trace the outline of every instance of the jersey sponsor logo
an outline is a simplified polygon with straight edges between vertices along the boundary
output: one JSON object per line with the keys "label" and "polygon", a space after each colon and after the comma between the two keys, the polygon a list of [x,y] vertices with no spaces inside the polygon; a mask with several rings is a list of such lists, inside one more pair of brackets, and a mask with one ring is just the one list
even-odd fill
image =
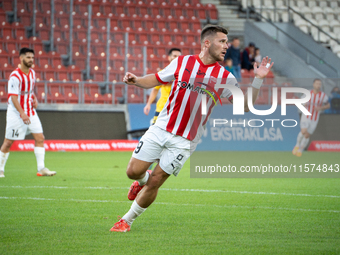
{"label": "jersey sponsor logo", "polygon": [[215,95],[217,97],[221,104],[222,106],[222,102],[220,97],[216,91],[211,85],[201,82],[196,82],[196,84],[198,84],[206,86],[207,89],[205,89],[198,85],[196,87],[195,84],[188,83],[184,81],[178,81],[176,86],[184,89],[188,89],[199,94],[206,94],[210,96],[212,98],[216,105],[217,103],[215,99]]}

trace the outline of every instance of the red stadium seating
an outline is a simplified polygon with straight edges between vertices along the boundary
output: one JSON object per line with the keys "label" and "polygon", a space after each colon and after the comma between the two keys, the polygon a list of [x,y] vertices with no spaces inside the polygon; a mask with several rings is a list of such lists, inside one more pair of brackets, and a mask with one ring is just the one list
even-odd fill
{"label": "red stadium seating", "polygon": [[142,103],[143,101],[143,96],[144,90],[140,88],[131,86],[128,86],[128,102],[126,103]]}
{"label": "red stadium seating", "polygon": [[47,97],[47,94],[45,90],[45,84],[40,82],[37,82],[35,85],[35,92],[34,92],[37,98],[38,102],[43,103],[45,102],[45,97]]}
{"label": "red stadium seating", "polygon": [[79,86],[78,84],[64,83],[66,84],[62,84],[63,90],[65,97],[65,103],[78,103],[79,101],[78,95],[79,91]]}
{"label": "red stadium seating", "polygon": [[[25,39],[25,27],[31,23],[32,5],[31,1],[18,1],[18,8],[24,11],[18,13],[20,20],[19,26],[7,23],[4,11],[12,10],[12,2],[7,1],[0,13],[0,27],[3,50],[0,55],[1,67],[6,63],[8,68],[0,69],[1,76],[6,78],[18,63],[17,52],[22,46],[33,47],[36,52],[36,65],[35,69],[39,78],[66,81],[57,85],[48,85],[49,89],[47,94],[43,86],[37,87],[39,100],[47,98],[49,102],[60,103],[78,103],[79,89],[78,84],[67,83],[67,81],[83,81],[82,70],[86,70],[87,31],[88,21],[88,4],[92,4],[90,74],[94,81],[106,81],[106,19],[110,18],[110,65],[109,81],[121,81],[125,72],[125,32],[129,32],[129,56],[128,69],[139,75],[143,75],[143,46],[147,45],[147,73],[154,72],[168,65],[167,55],[170,47],[180,47],[183,54],[196,54],[200,51],[199,38],[201,27],[200,21],[211,21],[218,18],[218,13],[215,6],[210,4],[203,5],[197,0],[155,0],[151,1],[131,0],[127,1],[117,0],[106,0],[105,2],[97,0],[74,0],[73,31],[73,44],[72,49],[74,66],[64,68],[60,54],[68,54],[69,42],[69,1],[55,0],[55,27],[54,32],[55,54],[46,54],[41,40],[48,40],[50,31],[50,0],[37,0],[37,8],[36,29],[38,37]],[[93,83],[85,92],[84,99],[87,103],[112,103],[112,94],[100,94],[97,83]],[[138,88],[128,87],[128,102],[143,102],[143,95],[144,91]],[[116,85],[114,102],[123,102],[118,99],[123,98],[125,85]],[[272,84],[274,75],[269,75],[264,84]],[[243,80],[250,81],[252,74],[247,71]],[[262,92],[260,102],[265,101],[267,93]]]}
{"label": "red stadium seating", "polygon": [[7,102],[7,96],[8,98],[7,91],[7,83],[5,82],[0,82],[0,103],[4,103]]}
{"label": "red stadium seating", "polygon": [[102,104],[105,102],[104,98],[101,94],[99,90],[99,88],[98,84],[85,84],[84,87],[85,92],[84,95],[84,102],[87,103],[97,103]]}
{"label": "red stadium seating", "polygon": [[52,84],[48,84],[49,91],[49,95],[48,93],[47,98],[48,102],[55,103],[63,103],[65,102],[65,98],[63,93],[62,92],[60,85],[61,84],[57,84],[53,83]]}

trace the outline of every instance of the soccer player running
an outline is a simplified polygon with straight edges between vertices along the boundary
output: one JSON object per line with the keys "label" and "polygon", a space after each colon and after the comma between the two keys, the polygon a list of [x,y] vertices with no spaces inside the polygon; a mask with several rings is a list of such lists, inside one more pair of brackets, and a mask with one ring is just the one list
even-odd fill
{"label": "soccer player running", "polygon": [[15,140],[24,140],[26,134],[32,133],[35,143],[34,151],[37,162],[37,176],[52,176],[56,174],[56,171],[51,171],[45,167],[44,159],[45,159],[44,137],[41,123],[36,111],[38,104],[36,97],[33,92],[36,79],[35,71],[31,67],[34,61],[34,50],[27,48],[22,48],[19,53],[20,61],[21,61],[20,68],[16,68],[10,75],[8,83],[8,105],[6,119],[6,129],[5,138],[0,150],[0,177],[5,177],[4,175],[5,165],[9,155],[10,148],[14,141]]}
{"label": "soccer player running", "polygon": [[[157,101],[155,114],[153,120],[152,119],[152,124],[156,124],[155,123],[159,114],[163,108],[167,101],[169,97],[171,89],[171,83],[167,83],[169,84],[157,86],[153,88],[147,103],[145,107],[144,108],[144,115],[148,115],[150,111],[151,105],[154,101],[156,98],[160,88],[161,91],[161,95],[158,101]],[[179,56],[181,55],[181,50],[177,48],[173,48],[169,50],[168,58],[169,62],[170,62],[175,59]]]}
{"label": "soccer player running", "polygon": [[321,79],[315,79],[313,82],[313,89],[310,91],[311,95],[311,99],[307,104],[307,108],[311,115],[307,116],[302,113],[300,123],[301,130],[297,137],[297,142],[292,152],[295,156],[301,157],[303,151],[306,147],[309,142],[311,136],[314,132],[317,126],[319,120],[320,112],[329,108],[330,108],[330,104],[328,101],[328,97],[325,93],[321,91],[322,83]]}
{"label": "soccer player running", "polygon": [[[235,77],[216,61],[223,61],[228,48],[228,31],[220,25],[208,25],[201,31],[201,53],[197,55],[180,56],[171,62],[166,68],[155,74],[138,77],[131,73],[127,72],[124,78],[125,83],[144,88],[150,88],[173,81],[169,97],[155,124],[151,126],[141,139],[132,156],[127,168],[127,175],[130,179],[137,180],[132,184],[127,197],[134,201],[129,211],[112,227],[110,231],[123,232],[129,231],[133,221],[147,209],[154,201],[161,186],[171,174],[177,176],[185,162],[195,149],[204,130],[215,101],[218,97],[227,97],[232,103],[232,94],[228,88],[215,88],[216,82],[220,81],[221,85],[238,86]],[[252,97],[253,103],[256,99],[263,80],[273,65],[267,56],[261,63],[259,67],[254,66],[255,79],[253,83]],[[201,110],[202,92],[213,95],[214,99],[210,97],[206,103],[207,115],[202,115]],[[156,160],[160,161],[151,173],[147,172],[148,167]],[[245,111],[249,111],[246,99],[244,105]]]}

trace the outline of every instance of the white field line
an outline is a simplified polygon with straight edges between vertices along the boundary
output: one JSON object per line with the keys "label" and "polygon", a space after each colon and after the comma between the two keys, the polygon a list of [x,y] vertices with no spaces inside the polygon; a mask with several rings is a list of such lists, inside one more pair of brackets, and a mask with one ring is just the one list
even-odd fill
{"label": "white field line", "polygon": [[[215,190],[193,189],[187,189],[165,188],[160,188],[160,190],[169,191],[188,192],[219,193],[231,193],[244,194],[265,195],[277,195],[292,196],[313,197],[335,198],[340,198],[340,196],[334,195],[303,194],[287,193],[264,192],[262,192],[242,191],[226,190]],[[127,190],[130,188],[126,187],[78,187],[56,186],[0,186],[0,188],[14,188],[31,189],[38,188],[45,189],[43,188],[58,189],[100,189],[109,190],[118,189]]]}
{"label": "white field line", "polygon": [[[335,213],[340,213],[340,211],[334,210],[324,210],[314,209],[292,208],[275,207],[259,206],[249,206],[227,205],[222,205],[200,204],[182,204],[162,202],[155,202],[152,204],[161,205],[165,205],[174,206],[181,207],[179,206],[200,207],[207,207],[226,208],[230,208],[253,209],[257,209],[278,210],[295,211],[310,212],[314,212]],[[9,200],[17,199],[20,200],[27,200],[50,201],[55,201],[78,202],[101,203],[130,203],[131,205],[131,201],[125,201],[103,200],[93,200],[71,199],[56,199],[46,198],[24,197],[0,197],[0,199]]]}

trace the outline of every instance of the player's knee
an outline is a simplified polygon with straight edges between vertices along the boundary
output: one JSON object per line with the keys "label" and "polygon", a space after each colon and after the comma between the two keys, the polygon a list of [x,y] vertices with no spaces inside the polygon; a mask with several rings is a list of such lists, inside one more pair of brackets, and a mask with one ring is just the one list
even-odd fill
{"label": "player's knee", "polygon": [[12,145],[14,141],[12,140],[5,139],[4,144],[3,142],[3,146],[7,149],[9,149]]}
{"label": "player's knee", "polygon": [[38,143],[44,143],[44,141],[45,139],[43,134],[40,135],[36,137],[35,136],[35,141]]}
{"label": "player's knee", "polygon": [[305,132],[304,136],[305,138],[309,138],[310,136],[311,135],[307,132]]}
{"label": "player's knee", "polygon": [[126,173],[129,179],[133,179],[134,180],[139,178],[137,176],[136,178],[136,173],[134,172],[132,167],[128,167],[126,171]]}

